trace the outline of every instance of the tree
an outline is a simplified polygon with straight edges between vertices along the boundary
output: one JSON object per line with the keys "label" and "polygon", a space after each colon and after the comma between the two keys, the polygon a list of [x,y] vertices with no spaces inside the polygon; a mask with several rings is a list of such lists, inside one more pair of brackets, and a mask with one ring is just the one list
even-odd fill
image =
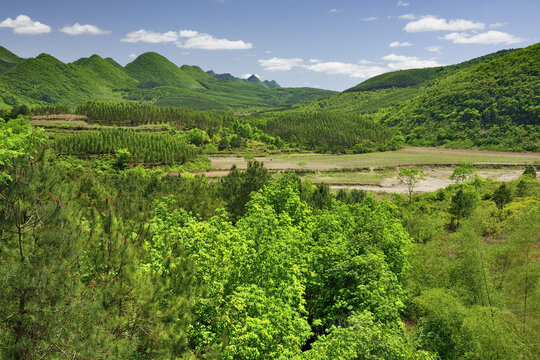
{"label": "tree", "polygon": [[270,175],[263,163],[254,160],[252,161],[248,161],[247,170],[240,172],[234,164],[229,174],[220,180],[223,198],[227,203],[227,209],[234,219],[240,218],[245,212],[245,204],[249,201],[251,192],[256,191],[263,187],[270,178]]}
{"label": "tree", "polygon": [[530,164],[528,165],[527,165],[523,173],[523,175],[527,175],[533,177],[531,178],[536,178],[536,167]]}
{"label": "tree", "polygon": [[454,170],[450,177],[448,177],[456,183],[462,182],[467,180],[469,179],[474,175],[475,171],[474,165],[471,163],[460,163]]}
{"label": "tree", "polygon": [[472,212],[476,206],[476,202],[477,198],[476,193],[471,191],[464,191],[463,189],[459,189],[457,193],[452,197],[451,204],[449,212],[454,216],[458,224],[460,220],[469,217]]}
{"label": "tree", "polygon": [[116,161],[115,165],[118,169],[123,170],[125,167],[126,162],[132,157],[132,156],[128,149],[126,148],[119,148],[121,149],[117,149],[115,153],[117,161]]}
{"label": "tree", "polygon": [[427,176],[425,172],[421,170],[414,168],[401,168],[398,175],[398,179],[400,184],[404,183],[407,185],[409,197],[409,202],[413,201],[412,200],[412,196],[415,186],[420,180],[424,180]]}
{"label": "tree", "polygon": [[512,200],[512,196],[511,191],[507,186],[506,184],[501,184],[496,190],[493,195],[493,200],[498,208],[501,210],[505,207],[504,206]]}

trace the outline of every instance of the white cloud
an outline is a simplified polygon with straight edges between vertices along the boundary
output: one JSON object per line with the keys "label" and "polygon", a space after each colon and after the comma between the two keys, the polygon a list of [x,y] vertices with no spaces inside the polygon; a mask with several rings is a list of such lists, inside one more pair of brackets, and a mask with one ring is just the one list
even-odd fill
{"label": "white cloud", "polygon": [[374,21],[378,19],[378,17],[366,17],[368,18],[363,18],[362,20],[367,22],[372,21]]}
{"label": "white cloud", "polygon": [[415,20],[417,18],[416,15],[412,14],[404,14],[397,17],[400,19],[413,20]]}
{"label": "white cloud", "polygon": [[251,43],[240,40],[233,41],[226,39],[218,39],[209,34],[199,32],[192,30],[182,30],[178,33],[181,39],[175,44],[180,48],[191,49],[216,50],[241,50],[250,49],[254,46]]}
{"label": "white cloud", "polygon": [[318,63],[306,64],[302,66],[302,67],[311,71],[325,73],[331,75],[347,75],[354,78],[366,78],[374,76],[382,73],[386,70],[384,68],[377,66],[372,66],[356,64],[352,63],[334,62],[316,62]]}
{"label": "white cloud", "polygon": [[335,61],[323,61],[316,59],[310,59],[306,61],[300,58],[282,58],[262,59],[258,61],[260,66],[265,70],[270,71],[289,71],[295,68],[299,68],[319,73],[331,75],[345,75],[354,78],[368,78],[390,71],[401,69],[441,66],[438,62],[432,59],[425,60],[415,57],[404,56],[393,54],[383,56],[384,63],[377,64],[367,60],[361,60],[356,63],[350,63]]}
{"label": "white cloud", "polygon": [[329,13],[338,13],[342,11],[343,10],[339,10],[335,8],[333,8],[329,10]]}
{"label": "white cloud", "polygon": [[288,71],[295,67],[301,66],[303,64],[303,60],[299,58],[280,58],[274,57],[270,59],[262,59],[258,60],[259,65],[265,70],[270,71]]}
{"label": "white cloud", "polygon": [[134,59],[138,56],[134,53],[130,54],[127,56],[131,59]]}
{"label": "white cloud", "polygon": [[406,7],[410,5],[410,3],[408,2],[404,2],[406,1],[399,0],[397,4],[398,7]]}
{"label": "white cloud", "polygon": [[405,47],[412,46],[413,44],[409,42],[403,42],[395,41],[389,44],[390,47]]}
{"label": "white cloud", "polygon": [[382,57],[383,60],[388,61],[387,67],[392,70],[401,69],[420,68],[441,66],[438,62],[434,60],[423,60],[416,57],[399,55],[393,53]]}
{"label": "white cloud", "polygon": [[267,50],[266,49],[265,54],[270,54],[273,52],[269,50]]}
{"label": "white cloud", "polygon": [[18,34],[22,34],[33,35],[47,33],[51,32],[51,27],[47,25],[41,23],[37,21],[33,21],[29,16],[25,15],[19,15],[15,19],[7,18],[0,23],[0,27],[8,28],[12,28],[14,33]]}
{"label": "white cloud", "polygon": [[139,42],[152,43],[163,43],[174,42],[178,40],[178,32],[170,31],[163,33],[156,32],[142,29],[137,31],[128,33],[125,37],[121,39],[122,42],[135,43]]}
{"label": "white cloud", "polygon": [[111,33],[111,31],[107,30],[103,30],[94,25],[87,24],[83,25],[82,25],[78,23],[73,24],[75,25],[69,26],[64,26],[60,31],[65,33],[69,35],[80,35],[84,34],[95,35],[103,35]]}
{"label": "white cloud", "polygon": [[427,51],[436,53],[440,53],[440,52],[442,48],[441,46],[430,46],[425,48]]}
{"label": "white cloud", "polygon": [[250,49],[253,47],[251,43],[247,43],[241,40],[235,41],[231,41],[227,39],[218,39],[209,34],[203,33],[193,30],[180,30],[179,32],[171,31],[161,33],[148,30],[139,30],[128,34],[120,41],[132,43],[142,42],[151,43],[169,43],[174,42],[178,47],[186,49],[222,50],[235,50]]}
{"label": "white cloud", "polygon": [[491,30],[484,33],[475,34],[475,35],[464,33],[458,33],[456,32],[448,34],[443,39],[450,40],[454,43],[461,44],[498,44],[502,43],[507,44],[512,44],[521,42],[526,40],[507,33],[493,30]]}
{"label": "white cloud", "polygon": [[484,23],[461,19],[447,21],[446,19],[442,18],[438,18],[434,16],[430,15],[420,19],[416,21],[410,22],[403,29],[408,32],[440,31],[456,31],[475,30],[482,29],[486,26]]}
{"label": "white cloud", "polygon": [[490,23],[489,28],[496,28],[505,26],[508,23],[502,23],[499,22],[491,24]]}

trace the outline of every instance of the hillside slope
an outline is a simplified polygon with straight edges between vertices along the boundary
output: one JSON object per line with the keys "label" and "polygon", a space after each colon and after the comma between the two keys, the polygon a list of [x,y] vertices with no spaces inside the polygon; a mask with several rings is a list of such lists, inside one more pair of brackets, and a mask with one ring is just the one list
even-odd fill
{"label": "hillside slope", "polygon": [[139,56],[132,62],[126,65],[125,68],[127,74],[136,79],[142,84],[147,83],[154,83],[157,85],[166,85],[193,89],[202,88],[201,84],[194,79],[173,63],[164,57],[154,52],[148,52]]}
{"label": "hillside slope", "polygon": [[2,74],[3,73],[24,60],[24,59],[16,55],[5,48],[1,46],[0,47],[0,74]]}
{"label": "hillside slope", "polygon": [[123,67],[111,58],[104,59],[97,55],[80,59],[70,64],[65,64],[49,55],[43,54],[35,58],[23,59],[3,48],[0,48],[0,105],[4,106],[17,104],[42,105],[52,104],[74,106],[85,103],[90,100],[123,101],[134,101],[162,105],[189,107],[195,109],[245,109],[250,112],[254,109],[282,106],[306,102],[334,95],[333,91],[308,88],[281,88],[274,82],[252,84],[243,79],[236,81],[220,81],[197,66],[184,65],[179,67],[161,55],[151,52],[142,54],[132,62]]}
{"label": "hillside slope", "polygon": [[405,132],[410,143],[421,145],[437,145],[444,144],[463,147],[482,147],[517,150],[540,151],[540,43],[529,47],[508,53],[459,71],[442,79],[400,106],[386,117],[385,123],[400,128]]}
{"label": "hillside slope", "polygon": [[115,94],[90,71],[73,64],[65,64],[48,54],[41,54],[35,58],[27,59],[0,75],[0,87],[3,91],[2,97],[5,103],[54,103],[60,105],[70,105],[84,102],[91,98],[105,100],[121,100],[120,96]]}
{"label": "hillside slope", "polygon": [[540,43],[522,49],[501,51],[458,64],[434,68],[405,70],[382,74],[367,80],[337,95],[296,106],[297,111],[347,112],[360,114],[401,131],[409,144],[420,146],[440,146],[519,151],[540,151]]}
{"label": "hillside slope", "polygon": [[83,69],[85,69],[93,73],[98,81],[112,88],[121,88],[132,87],[136,85],[137,81],[129,76],[119,64],[114,65],[115,63],[113,59],[107,60],[102,58],[98,55],[94,54],[88,58],[82,58],[72,63]]}

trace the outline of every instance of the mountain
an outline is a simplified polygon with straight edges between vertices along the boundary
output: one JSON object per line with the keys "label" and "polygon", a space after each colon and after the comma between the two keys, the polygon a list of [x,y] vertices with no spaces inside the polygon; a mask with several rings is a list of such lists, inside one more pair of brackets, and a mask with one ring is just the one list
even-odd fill
{"label": "mountain", "polygon": [[49,54],[41,54],[35,58],[27,59],[19,63],[0,75],[0,87],[3,91],[2,98],[7,105],[14,102],[25,103],[54,103],[64,105],[83,103],[90,99],[113,100],[121,100],[120,96],[116,94],[89,70],[81,68],[74,64],[65,64]]}
{"label": "mountain", "polygon": [[267,87],[257,76],[253,74],[253,75],[250,76],[245,80],[249,83],[255,85]]}
{"label": "mountain", "polygon": [[218,74],[211,70],[207,72],[207,74],[220,81],[246,82],[255,85],[273,89],[276,89],[281,87],[275,80],[267,81],[269,80],[262,81],[254,74],[249,77],[250,78],[244,79],[235,77],[228,73]]}
{"label": "mountain", "polygon": [[2,74],[3,73],[24,60],[24,59],[19,57],[11,52],[5,48],[1,46],[0,47],[0,74]]}
{"label": "mountain", "polygon": [[[112,59],[108,60],[102,58],[98,55],[94,54],[88,58],[82,58],[72,63],[83,69],[85,69],[93,73],[98,81],[112,88],[121,88],[132,87],[136,85],[137,81],[129,76],[120,65],[115,62]],[[113,64],[119,65],[117,67]]]}
{"label": "mountain", "polygon": [[220,81],[236,81],[243,80],[238,78],[237,78],[232,75],[229,73],[218,74],[216,73],[212,70],[211,70],[207,72],[207,74]]}
{"label": "mountain", "polygon": [[262,82],[267,86],[267,87],[272,89],[276,88],[280,88],[281,86],[274,80],[268,81],[270,80],[266,80]]}
{"label": "mountain", "polygon": [[149,52],[142,54],[133,61],[125,66],[125,70],[129,76],[139,81],[140,84],[151,83],[191,89],[199,89],[203,88],[198,82],[173,63],[166,58],[154,52]]}
{"label": "mountain", "polygon": [[400,70],[386,73],[375,76],[351,88],[344,91],[345,92],[369,91],[373,90],[393,88],[402,88],[415,86],[446,77],[464,69],[469,68],[480,63],[489,61],[507,54],[516,50],[503,50],[490,54],[460,63],[453,65],[428,68],[416,69]]}
{"label": "mountain", "polygon": [[521,49],[504,50],[458,64],[433,68],[394,71],[371,78],[337,95],[298,106],[299,111],[357,112],[401,131],[409,144],[421,146],[440,146],[520,151],[540,151],[540,102],[538,96],[540,92],[540,43]]}
{"label": "mountain", "polygon": [[111,58],[103,58],[95,54],[87,58],[82,58],[70,64],[65,64],[50,55],[42,54],[35,58],[23,59],[3,48],[0,48],[0,105],[4,106],[24,103],[29,105],[52,104],[75,106],[91,100],[116,101],[133,101],[171,106],[181,106],[197,109],[257,109],[281,106],[285,107],[334,95],[333,91],[308,88],[270,88],[266,83],[252,84],[242,78],[231,81],[221,81],[197,66],[184,65],[179,67],[161,55],[151,52],[142,54],[132,62],[123,67]]}
{"label": "mountain", "polygon": [[462,147],[485,147],[494,149],[540,151],[540,101],[538,95],[540,91],[540,43],[521,49],[504,53],[498,56],[490,57],[458,70],[452,74],[438,80],[389,114],[385,121],[390,125],[401,128],[408,136],[410,144],[426,145],[443,144]]}

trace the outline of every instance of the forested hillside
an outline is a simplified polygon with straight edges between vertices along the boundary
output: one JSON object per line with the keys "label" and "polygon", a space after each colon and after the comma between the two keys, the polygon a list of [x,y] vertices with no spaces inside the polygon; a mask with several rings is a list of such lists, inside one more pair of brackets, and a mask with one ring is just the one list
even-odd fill
{"label": "forested hillside", "polygon": [[408,144],[419,146],[444,146],[462,148],[478,148],[513,151],[540,151],[540,104],[538,95],[540,91],[540,43],[523,49],[502,51],[455,65],[436,68],[404,70],[380,75],[367,80],[341,94],[296,107],[301,111],[322,111],[363,113],[375,121],[382,123],[402,132]]}
{"label": "forested hillside", "polygon": [[70,64],[65,64],[48,54],[43,54],[31,59],[23,59],[1,47],[0,52],[0,105],[9,106],[24,104],[31,105],[66,105],[72,108],[92,100],[134,101],[169,106],[181,106],[197,109],[240,109],[263,108],[306,102],[335,94],[331,91],[308,88],[281,88],[274,82],[250,81],[238,79],[216,79],[198,67],[185,65],[179,67],[164,57],[154,52],[144,53],[130,63],[123,67],[110,58],[104,59],[95,54],[88,58],[82,58]]}

